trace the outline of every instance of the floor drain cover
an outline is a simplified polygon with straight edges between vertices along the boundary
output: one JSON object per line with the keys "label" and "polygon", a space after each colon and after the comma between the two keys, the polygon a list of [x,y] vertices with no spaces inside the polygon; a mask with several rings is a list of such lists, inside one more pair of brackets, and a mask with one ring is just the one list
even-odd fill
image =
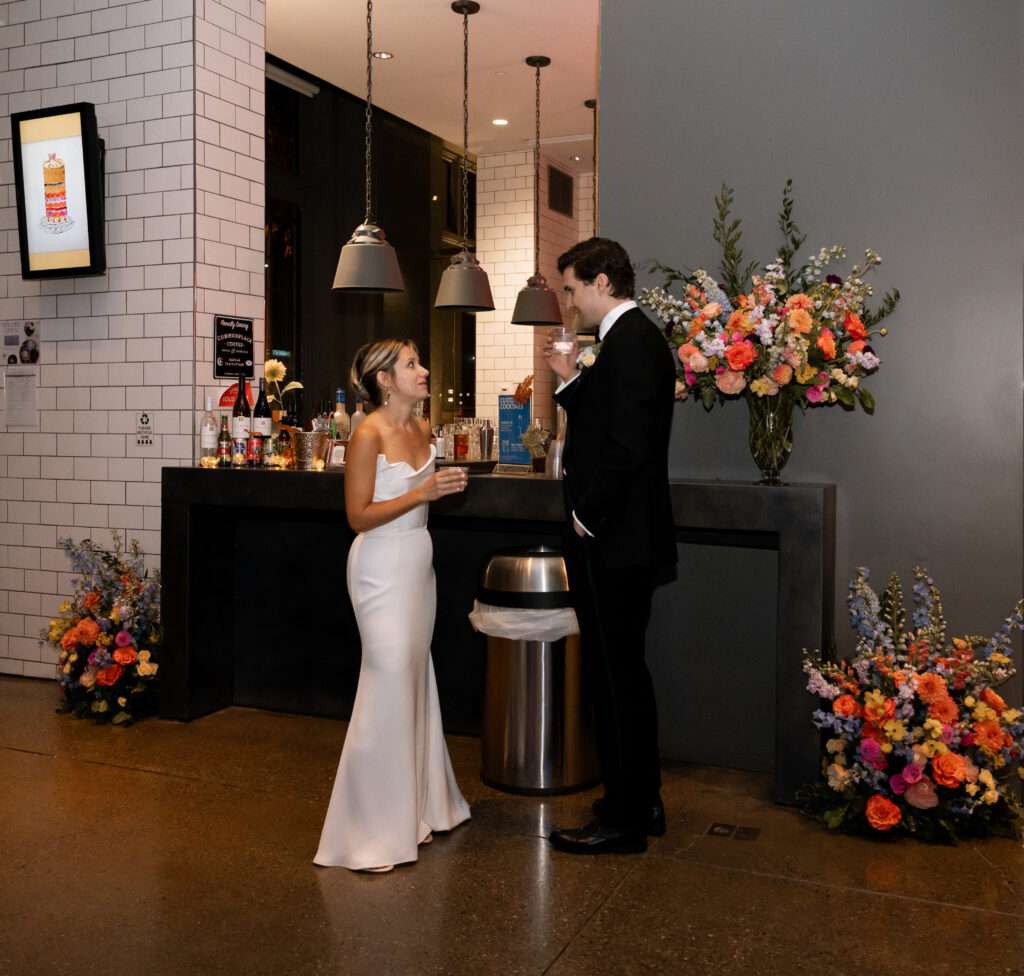
{"label": "floor drain cover", "polygon": [[735,825],[724,823],[716,823],[711,824],[707,832],[707,836],[727,837],[731,837],[737,829]]}

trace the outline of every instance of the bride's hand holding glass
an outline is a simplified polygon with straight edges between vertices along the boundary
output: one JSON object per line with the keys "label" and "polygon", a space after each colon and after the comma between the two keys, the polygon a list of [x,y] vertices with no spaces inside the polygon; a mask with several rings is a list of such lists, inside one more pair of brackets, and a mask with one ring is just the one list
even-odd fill
{"label": "bride's hand holding glass", "polygon": [[420,487],[425,501],[433,501],[450,494],[458,493],[465,490],[468,479],[468,472],[466,468],[456,467],[446,467],[440,469],[427,481]]}

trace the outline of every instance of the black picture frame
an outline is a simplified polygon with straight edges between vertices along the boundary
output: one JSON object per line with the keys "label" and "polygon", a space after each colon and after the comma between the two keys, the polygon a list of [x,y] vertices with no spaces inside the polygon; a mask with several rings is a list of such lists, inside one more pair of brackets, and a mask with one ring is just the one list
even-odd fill
{"label": "black picture frame", "polygon": [[11,114],[12,144],[22,277],[28,279],[103,275],[106,271],[104,232],[104,142],[99,137],[94,104],[83,102]]}

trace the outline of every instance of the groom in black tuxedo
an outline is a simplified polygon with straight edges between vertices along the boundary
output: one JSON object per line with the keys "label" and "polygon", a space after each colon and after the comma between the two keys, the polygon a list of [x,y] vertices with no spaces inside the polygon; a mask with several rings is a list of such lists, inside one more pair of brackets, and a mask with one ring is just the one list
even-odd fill
{"label": "groom in black tuxedo", "polygon": [[559,258],[569,309],[579,314],[578,329],[597,329],[600,346],[593,365],[579,369],[576,350],[565,356],[554,352],[550,341],[544,357],[563,382],[554,395],[568,417],[563,460],[564,484],[569,526],[563,548],[572,596],[581,631],[584,679],[594,707],[597,744],[606,794],[594,804],[595,819],[581,829],[554,828],[549,839],[555,848],[572,853],[640,852],[646,850],[647,836],[665,833],[665,815],[661,801],[655,696],[644,656],[644,640],[654,586],[670,576],[677,558],[668,483],[667,454],[675,387],[675,367],[665,338],[633,301],[634,273],[628,255],[618,242],[593,237],[574,246]]}

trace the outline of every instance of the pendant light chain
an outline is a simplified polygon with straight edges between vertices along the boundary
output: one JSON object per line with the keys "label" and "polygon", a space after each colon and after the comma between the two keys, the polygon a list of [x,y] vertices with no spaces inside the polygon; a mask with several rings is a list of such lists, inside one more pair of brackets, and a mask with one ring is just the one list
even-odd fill
{"label": "pendant light chain", "polygon": [[468,12],[463,12],[464,28],[464,80],[463,103],[464,141],[463,170],[462,177],[463,212],[463,250],[468,250],[468,68],[469,46]]}
{"label": "pendant light chain", "polygon": [[366,222],[369,224],[372,210],[371,203],[371,130],[372,108],[372,0],[367,0],[367,12],[366,16],[367,38],[366,54],[367,60],[366,83],[367,93],[365,115],[365,204]]}
{"label": "pendant light chain", "polygon": [[535,274],[539,276],[539,254],[540,250],[539,237],[539,232],[540,217],[539,213],[540,191],[539,183],[540,173],[540,108],[541,104],[540,97],[540,79],[541,67],[539,63],[535,67],[536,80],[535,127],[534,189],[535,238],[534,242],[535,260]]}

